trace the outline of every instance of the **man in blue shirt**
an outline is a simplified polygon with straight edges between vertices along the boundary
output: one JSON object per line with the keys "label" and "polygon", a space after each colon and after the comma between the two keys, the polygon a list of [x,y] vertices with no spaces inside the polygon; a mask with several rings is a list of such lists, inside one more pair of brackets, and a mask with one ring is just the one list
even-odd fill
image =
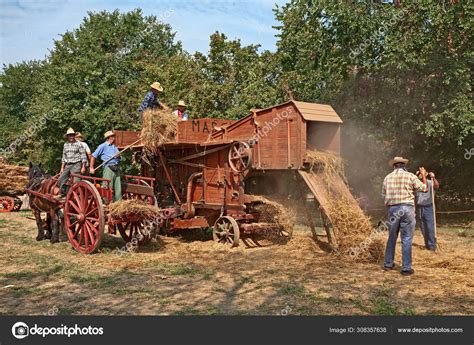
{"label": "man in blue shirt", "polygon": [[158,98],[159,94],[163,91],[163,88],[159,82],[155,82],[150,85],[150,91],[148,91],[140,107],[139,108],[139,112],[142,123],[143,121],[143,112],[147,109],[162,109],[164,108],[162,104],[160,102]]}
{"label": "man in blue shirt", "polygon": [[94,165],[96,159],[100,159],[105,162],[103,170],[103,178],[111,181],[111,187],[113,191],[113,201],[122,200],[122,195],[119,163],[121,159],[118,148],[114,145],[115,139],[115,135],[113,131],[107,131],[104,136],[106,141],[97,147],[95,151],[92,155],[90,166],[90,173],[92,176],[95,172]]}
{"label": "man in blue shirt", "polygon": [[[434,230],[435,224],[434,216],[433,197],[433,189],[439,189],[439,183],[435,177],[435,173],[431,172],[427,176],[431,179],[427,179],[428,192],[416,192],[416,204],[417,214],[421,232],[422,232],[424,238],[425,246],[428,249],[434,251],[436,250],[436,242]],[[417,175],[420,177],[420,174]]]}

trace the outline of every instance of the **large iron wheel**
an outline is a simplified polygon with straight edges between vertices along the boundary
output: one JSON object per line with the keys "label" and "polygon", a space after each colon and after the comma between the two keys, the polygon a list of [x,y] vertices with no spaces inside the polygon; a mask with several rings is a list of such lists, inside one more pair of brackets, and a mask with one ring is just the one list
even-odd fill
{"label": "large iron wheel", "polygon": [[13,198],[8,196],[0,196],[0,212],[9,212],[13,211],[14,207],[15,207],[15,203]]}
{"label": "large iron wheel", "polygon": [[96,188],[89,181],[79,181],[70,187],[64,207],[64,225],[71,245],[78,251],[85,254],[89,254],[95,252],[99,247],[103,238],[105,220],[102,200]]}
{"label": "large iron wheel", "polygon": [[231,168],[234,172],[241,173],[247,170],[251,167],[252,161],[252,151],[248,143],[242,142],[234,142],[230,147],[228,157],[229,164]]}
{"label": "large iron wheel", "polygon": [[215,223],[213,229],[213,237],[214,241],[228,245],[232,247],[239,245],[240,233],[238,224],[235,219],[229,216],[223,216],[218,218]]}
{"label": "large iron wheel", "polygon": [[144,245],[150,242],[151,238],[152,238],[151,233],[145,225],[146,221],[141,220],[141,221],[119,223],[116,225],[119,232],[122,237],[127,243],[130,242],[135,238],[137,241],[138,245]]}

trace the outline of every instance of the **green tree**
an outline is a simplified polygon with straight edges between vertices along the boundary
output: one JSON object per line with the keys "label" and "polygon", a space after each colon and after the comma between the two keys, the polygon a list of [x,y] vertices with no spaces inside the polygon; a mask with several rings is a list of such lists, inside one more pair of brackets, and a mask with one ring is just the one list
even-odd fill
{"label": "green tree", "polygon": [[363,182],[378,189],[380,180],[387,171],[386,162],[390,156],[404,154],[412,158],[414,170],[419,163],[438,172],[443,179],[443,190],[461,196],[472,197],[472,188],[462,188],[463,181],[472,179],[472,160],[464,160],[465,149],[473,147],[474,125],[471,82],[472,76],[472,2],[405,1],[399,6],[370,1],[356,2],[328,2],[304,0],[294,0],[275,12],[280,21],[278,51],[282,69],[281,79],[285,80],[298,98],[307,101],[331,103],[345,121],[343,133],[348,162],[349,177],[352,181]]}

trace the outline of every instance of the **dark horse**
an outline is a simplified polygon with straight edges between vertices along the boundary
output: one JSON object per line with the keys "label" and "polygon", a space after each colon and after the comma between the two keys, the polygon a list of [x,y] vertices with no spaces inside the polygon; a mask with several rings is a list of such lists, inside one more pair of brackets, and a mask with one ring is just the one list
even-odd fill
{"label": "dark horse", "polygon": [[[30,207],[35,217],[38,230],[38,233],[36,239],[38,241],[49,238],[51,243],[59,242],[59,236],[60,218],[58,212],[60,208],[56,204],[52,203],[46,199],[32,195],[29,196]],[[30,162],[29,165],[29,182],[26,188],[43,194],[56,195],[60,192],[57,186],[57,180],[52,178],[50,175],[44,173],[40,165],[35,165]],[[44,232],[43,222],[41,218],[41,212],[47,212],[46,231],[46,235]]]}

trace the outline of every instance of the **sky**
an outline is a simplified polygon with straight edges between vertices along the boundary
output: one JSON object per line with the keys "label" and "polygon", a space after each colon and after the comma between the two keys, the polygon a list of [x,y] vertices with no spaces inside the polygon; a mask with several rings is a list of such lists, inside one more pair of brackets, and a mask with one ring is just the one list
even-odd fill
{"label": "sky", "polygon": [[254,1],[244,0],[240,1],[224,0],[146,0],[142,1],[108,0],[104,1],[92,0],[37,0],[0,0],[0,65],[19,62],[27,60],[44,58],[53,46],[53,40],[60,39],[60,35],[77,28],[88,11],[114,10],[119,9],[122,13],[137,8],[141,8],[145,15],[155,15],[164,22],[170,24],[176,33],[176,39],[182,42],[184,48],[189,52],[201,51],[206,54],[209,44],[209,36],[216,31],[222,32],[231,39],[240,38],[243,44],[261,44],[262,49],[275,50],[276,31],[271,27],[279,23],[274,19],[273,9],[276,3],[280,5],[284,4],[285,0],[258,0]]}

